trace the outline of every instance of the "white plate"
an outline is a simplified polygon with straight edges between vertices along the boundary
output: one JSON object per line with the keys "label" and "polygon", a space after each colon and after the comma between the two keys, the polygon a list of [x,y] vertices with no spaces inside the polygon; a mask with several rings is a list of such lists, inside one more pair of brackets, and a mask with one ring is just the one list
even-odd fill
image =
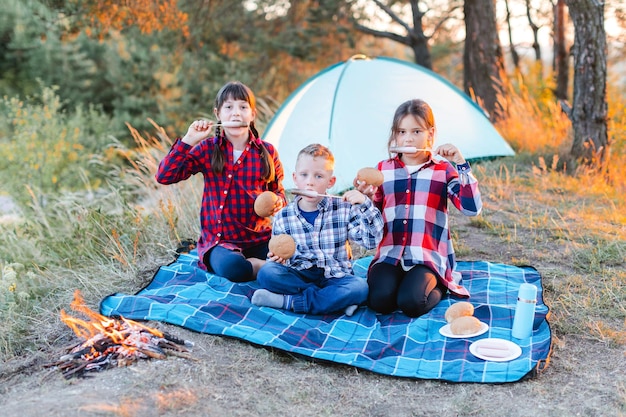
{"label": "white plate", "polygon": [[485,333],[490,328],[487,324],[481,321],[481,327],[477,332],[470,334],[461,335],[453,334],[450,329],[450,324],[447,324],[440,328],[439,332],[442,335],[449,338],[469,338],[481,335]]}
{"label": "white plate", "polygon": [[470,352],[475,356],[481,359],[488,361],[501,362],[510,361],[520,356],[522,351],[520,346],[508,340],[496,338],[485,338],[477,341],[471,344],[469,348]]}

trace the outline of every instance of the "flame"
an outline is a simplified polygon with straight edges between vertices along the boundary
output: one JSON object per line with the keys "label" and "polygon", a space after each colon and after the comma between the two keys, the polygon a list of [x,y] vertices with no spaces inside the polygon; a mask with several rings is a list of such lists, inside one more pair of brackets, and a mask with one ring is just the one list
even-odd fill
{"label": "flame", "polygon": [[76,335],[84,340],[88,340],[92,339],[98,335],[103,335],[108,336],[114,343],[120,343],[126,339],[129,335],[128,328],[138,328],[146,331],[157,337],[163,337],[163,333],[156,329],[149,327],[137,322],[121,317],[119,320],[107,317],[95,312],[87,307],[79,290],[74,291],[74,298],[70,305],[71,309],[88,317],[89,321],[68,315],[64,310],[61,310],[61,318],[64,323],[73,330]]}
{"label": "flame", "polygon": [[146,359],[151,358],[166,359],[168,350],[172,354],[185,357],[184,353],[191,352],[185,347],[194,344],[165,334],[158,330],[125,318],[110,318],[95,312],[87,307],[79,291],[76,289],[70,308],[86,318],[75,317],[68,314],[62,309],[60,313],[62,321],[71,328],[76,335],[84,341],[69,349],[67,353],[61,357],[59,361],[49,365],[59,367],[63,372],[65,378],[83,375],[84,372],[105,369],[111,366],[128,366],[138,359]]}
{"label": "flame", "polygon": [[[159,338],[164,338],[163,333],[158,330],[128,319],[121,317],[117,319],[107,317],[95,312],[86,306],[85,302],[78,289],[74,293],[74,298],[70,305],[71,309],[87,317],[87,320],[72,316],[61,310],[61,320],[80,338],[85,342],[74,348],[72,352],[81,352],[83,359],[89,361],[113,354],[122,358],[134,358],[137,354],[154,357],[162,357],[159,353],[151,352],[149,348],[151,341],[148,333]],[[128,363],[122,360],[121,364]]]}

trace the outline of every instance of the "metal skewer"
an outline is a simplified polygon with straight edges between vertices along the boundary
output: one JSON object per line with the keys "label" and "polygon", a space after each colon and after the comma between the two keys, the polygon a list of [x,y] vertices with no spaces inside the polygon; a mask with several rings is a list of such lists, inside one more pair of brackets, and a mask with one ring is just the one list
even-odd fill
{"label": "metal skewer", "polygon": [[390,151],[396,153],[410,153],[408,154],[416,153],[421,151],[425,152],[429,152],[433,150],[429,148],[404,147],[392,147],[391,146]]}
{"label": "metal skewer", "polygon": [[316,192],[312,190],[294,189],[289,191],[294,195],[298,195],[310,197],[324,197],[337,198],[342,199],[343,197],[342,196],[326,194],[321,194]]}
{"label": "metal skewer", "polygon": [[223,122],[217,122],[213,125],[215,126],[230,127],[249,127],[249,124],[245,122],[235,122],[225,121]]}

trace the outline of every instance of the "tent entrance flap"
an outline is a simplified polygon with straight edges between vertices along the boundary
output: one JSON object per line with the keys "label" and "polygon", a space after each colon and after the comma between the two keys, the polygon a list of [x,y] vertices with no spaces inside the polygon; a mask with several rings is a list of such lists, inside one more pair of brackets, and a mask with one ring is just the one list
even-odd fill
{"label": "tent entrance flap", "polygon": [[331,104],[329,125],[328,136],[329,140],[329,144],[332,144],[333,134],[332,136],[333,125],[335,118],[335,108],[337,101],[337,97],[339,93],[340,88],[342,84],[342,80],[351,62],[358,59],[360,60],[369,59],[366,55],[358,54],[348,59],[342,67],[342,69],[337,81]]}

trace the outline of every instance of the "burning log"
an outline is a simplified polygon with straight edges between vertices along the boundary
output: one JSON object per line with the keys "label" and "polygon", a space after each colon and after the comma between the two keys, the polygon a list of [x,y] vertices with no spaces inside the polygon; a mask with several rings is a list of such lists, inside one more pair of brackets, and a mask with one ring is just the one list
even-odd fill
{"label": "burning log", "polygon": [[54,367],[60,370],[66,379],[74,377],[85,377],[87,372],[104,370],[111,367],[130,365],[139,359],[166,359],[168,355],[192,359],[190,354],[193,343],[167,334],[134,321],[123,318],[115,319],[103,316],[89,309],[77,289],[74,295],[74,299],[70,305],[72,309],[87,316],[91,320],[84,320],[70,316],[61,310],[61,318],[74,332],[83,341],[67,349],[68,353],[60,357],[58,361],[45,365],[47,367]]}

